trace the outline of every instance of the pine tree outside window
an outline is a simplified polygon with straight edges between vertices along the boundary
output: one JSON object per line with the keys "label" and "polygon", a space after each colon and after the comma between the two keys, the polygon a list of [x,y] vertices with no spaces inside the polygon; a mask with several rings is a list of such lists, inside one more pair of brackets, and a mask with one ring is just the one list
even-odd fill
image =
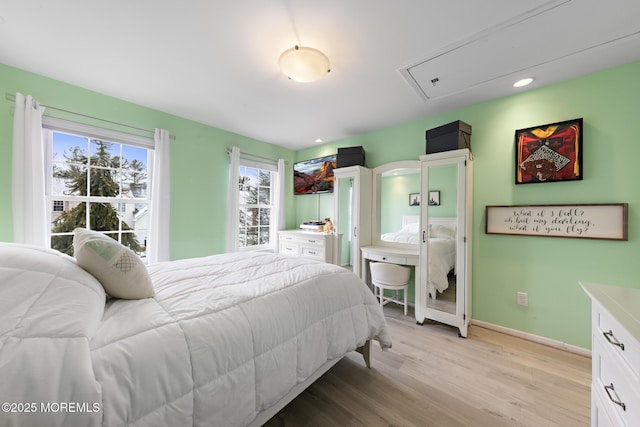
{"label": "pine tree outside window", "polygon": [[271,169],[268,165],[262,165],[254,163],[247,163],[241,159],[239,174],[239,245],[240,250],[272,249],[275,236],[273,220],[274,206],[274,187],[276,171]]}
{"label": "pine tree outside window", "polygon": [[[142,257],[146,257],[146,245],[150,212],[149,187],[150,172],[147,167],[153,150],[112,138],[99,136],[99,131],[86,133],[44,128],[43,132],[49,155],[47,161],[47,183],[51,223],[51,248],[73,256],[73,229],[80,227],[102,232],[125,245]],[[61,201],[65,209],[59,211]]]}

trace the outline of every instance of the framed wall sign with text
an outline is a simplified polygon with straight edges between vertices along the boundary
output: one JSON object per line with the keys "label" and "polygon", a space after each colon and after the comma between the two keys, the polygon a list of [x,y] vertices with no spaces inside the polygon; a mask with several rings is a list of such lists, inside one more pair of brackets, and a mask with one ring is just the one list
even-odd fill
{"label": "framed wall sign with text", "polygon": [[486,206],[486,234],[497,234],[598,239],[617,240],[628,241],[628,203],[618,204],[598,204],[538,205]]}

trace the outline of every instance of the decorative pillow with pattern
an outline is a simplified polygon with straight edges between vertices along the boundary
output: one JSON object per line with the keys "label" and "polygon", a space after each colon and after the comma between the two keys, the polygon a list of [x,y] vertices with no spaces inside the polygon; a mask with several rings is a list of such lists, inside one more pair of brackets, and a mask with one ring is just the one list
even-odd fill
{"label": "decorative pillow with pattern", "polygon": [[146,268],[140,257],[131,250],[110,237],[102,233],[82,228],[74,229],[74,237],[73,241],[74,253],[78,265],[93,275],[99,281],[110,296],[123,299],[140,299],[154,297],[154,292],[151,280]]}

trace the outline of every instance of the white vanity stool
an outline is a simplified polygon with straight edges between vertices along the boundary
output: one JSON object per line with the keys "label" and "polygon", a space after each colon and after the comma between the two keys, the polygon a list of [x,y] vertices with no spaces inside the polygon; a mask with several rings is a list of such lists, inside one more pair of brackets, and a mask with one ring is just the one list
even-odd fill
{"label": "white vanity stool", "polygon": [[[379,297],[381,306],[389,302],[400,304],[404,306],[404,315],[407,315],[407,301],[408,285],[411,271],[410,267],[381,262],[370,262],[371,281],[374,287],[374,294],[376,294],[375,288],[380,289]],[[395,291],[395,298],[384,296],[384,289]],[[403,302],[398,299],[398,291],[402,290],[404,299]]]}

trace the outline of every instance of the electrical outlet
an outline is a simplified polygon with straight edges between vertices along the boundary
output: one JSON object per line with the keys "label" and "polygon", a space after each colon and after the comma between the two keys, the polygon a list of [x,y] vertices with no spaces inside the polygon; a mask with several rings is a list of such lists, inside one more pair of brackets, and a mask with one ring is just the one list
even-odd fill
{"label": "electrical outlet", "polygon": [[528,306],[528,293],[522,292],[517,292],[517,304],[523,306]]}

